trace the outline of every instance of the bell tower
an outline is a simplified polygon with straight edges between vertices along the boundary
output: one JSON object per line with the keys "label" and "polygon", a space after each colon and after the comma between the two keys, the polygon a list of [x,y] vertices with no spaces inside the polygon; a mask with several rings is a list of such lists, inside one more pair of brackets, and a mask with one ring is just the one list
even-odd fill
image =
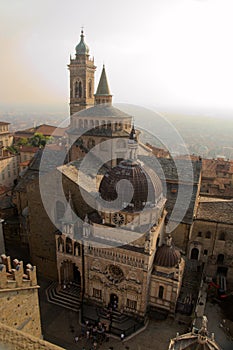
{"label": "bell tower", "polygon": [[68,66],[70,73],[70,115],[94,105],[94,75],[96,68],[94,64],[94,58],[90,58],[89,53],[89,49],[87,45],[84,40],[84,35],[83,30],[81,30],[80,41],[76,47],[76,51],[75,58],[70,57],[70,63]]}

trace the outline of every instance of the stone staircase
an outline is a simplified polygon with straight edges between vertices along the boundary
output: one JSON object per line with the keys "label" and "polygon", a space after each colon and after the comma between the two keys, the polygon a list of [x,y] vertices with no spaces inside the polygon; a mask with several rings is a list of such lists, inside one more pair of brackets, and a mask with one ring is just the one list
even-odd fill
{"label": "stone staircase", "polygon": [[177,312],[179,312],[183,314],[190,315],[192,312],[197,300],[202,274],[199,268],[197,260],[190,260],[186,258],[186,262],[185,267],[183,278],[182,285],[179,297],[177,303]]}
{"label": "stone staircase", "polygon": [[47,300],[52,303],[63,307],[74,311],[78,311],[80,310],[81,300],[81,290],[80,285],[75,283],[71,284],[64,289],[56,282],[52,282],[46,290]]}

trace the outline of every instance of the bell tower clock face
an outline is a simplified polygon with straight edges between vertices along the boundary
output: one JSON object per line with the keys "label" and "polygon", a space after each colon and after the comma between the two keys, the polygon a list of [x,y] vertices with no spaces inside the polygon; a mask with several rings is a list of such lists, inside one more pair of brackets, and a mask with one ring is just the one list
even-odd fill
{"label": "bell tower clock face", "polygon": [[119,226],[123,224],[124,222],[124,218],[123,214],[119,213],[115,213],[113,216],[113,220],[114,224],[118,225]]}

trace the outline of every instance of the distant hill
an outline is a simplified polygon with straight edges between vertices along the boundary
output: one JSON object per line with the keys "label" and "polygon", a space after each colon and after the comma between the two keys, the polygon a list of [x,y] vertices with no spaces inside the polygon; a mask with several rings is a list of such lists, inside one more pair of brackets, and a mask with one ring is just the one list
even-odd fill
{"label": "distant hill", "polygon": [[[202,116],[193,116],[180,114],[164,113],[157,113],[145,108],[121,104],[123,105],[116,106],[135,117],[135,124],[141,128],[147,130],[148,132],[142,130],[142,136],[143,140],[159,147],[174,149],[174,152],[187,153],[175,131],[177,131],[184,141],[188,149],[190,154],[195,154],[210,158],[221,156],[231,159],[233,159],[233,120],[229,118]],[[165,142],[159,142],[160,135]]]}

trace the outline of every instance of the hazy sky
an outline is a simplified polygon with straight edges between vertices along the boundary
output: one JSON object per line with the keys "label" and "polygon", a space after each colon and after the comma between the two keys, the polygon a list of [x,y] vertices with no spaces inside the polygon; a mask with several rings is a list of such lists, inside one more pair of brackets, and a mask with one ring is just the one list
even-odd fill
{"label": "hazy sky", "polygon": [[124,102],[148,106],[157,106],[166,109],[185,107],[191,110],[206,109],[224,111],[233,111],[232,85],[233,79],[233,19],[233,0],[119,0],[115,1],[105,0],[11,0],[0,2],[0,42],[1,46],[0,67],[0,101],[3,106],[52,106],[66,110],[68,105],[69,77],[67,67],[70,54],[74,55],[75,47],[79,41],[80,29],[84,25],[85,39],[97,66],[96,79],[96,88],[103,64],[105,62],[110,87],[114,97],[114,102]]}

